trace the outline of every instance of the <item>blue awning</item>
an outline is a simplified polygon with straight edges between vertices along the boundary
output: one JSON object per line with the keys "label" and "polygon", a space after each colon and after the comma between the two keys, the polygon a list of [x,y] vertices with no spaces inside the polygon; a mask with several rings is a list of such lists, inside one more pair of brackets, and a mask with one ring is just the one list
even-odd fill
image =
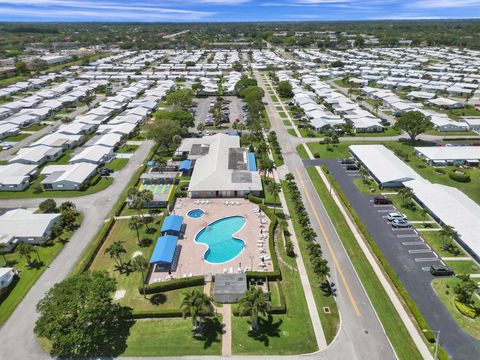
{"label": "blue awning", "polygon": [[179,170],[182,171],[186,171],[190,170],[192,163],[192,161],[190,160],[184,160],[180,163]]}
{"label": "blue awning", "polygon": [[178,238],[177,236],[168,235],[162,236],[157,239],[157,242],[151,257],[150,260],[150,264],[156,264],[161,263],[172,264],[173,260],[176,249]]}
{"label": "blue awning", "polygon": [[257,168],[255,155],[253,152],[249,152],[247,158],[248,165],[248,169],[251,171],[257,171]]}
{"label": "blue awning", "polygon": [[182,225],[183,221],[183,217],[178,215],[171,215],[166,217],[162,225],[161,232],[162,233],[170,231],[180,232]]}
{"label": "blue awning", "polygon": [[150,167],[155,165],[155,162],[153,161],[148,161],[147,163],[147,167],[148,165]]}

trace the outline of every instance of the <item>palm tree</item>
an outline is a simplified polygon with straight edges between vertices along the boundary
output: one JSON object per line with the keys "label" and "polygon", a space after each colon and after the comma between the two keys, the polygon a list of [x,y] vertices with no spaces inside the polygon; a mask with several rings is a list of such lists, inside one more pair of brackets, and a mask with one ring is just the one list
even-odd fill
{"label": "palm tree", "polygon": [[312,242],[317,236],[316,232],[310,227],[304,227],[302,230],[302,235],[305,241],[310,242]]}
{"label": "palm tree", "polygon": [[[442,246],[445,248],[446,247],[451,244],[452,240],[453,239],[458,237],[459,235],[457,231],[455,231],[453,227],[448,225],[444,225],[440,231],[439,233],[443,238],[444,242]],[[448,240],[448,244],[447,242]]]}
{"label": "palm tree", "polygon": [[141,227],[145,224],[143,220],[140,217],[136,216],[132,216],[129,221],[128,225],[130,230],[134,230],[136,231],[137,239],[137,243],[139,246],[141,242],[140,240],[140,236],[139,231]]}
{"label": "palm tree", "polygon": [[262,288],[257,287],[253,287],[246,291],[243,297],[239,299],[239,303],[238,308],[241,316],[248,315],[251,317],[251,321],[252,331],[255,332],[258,330],[258,322],[259,314],[267,315],[270,308],[270,305],[268,301],[268,293],[263,292]]}
{"label": "palm tree", "polygon": [[163,173],[164,169],[167,165],[167,161],[165,159],[161,159],[157,161],[158,166],[160,167],[161,173]]}
{"label": "palm tree", "polygon": [[121,268],[123,267],[123,261],[121,255],[121,254],[126,253],[126,251],[123,245],[124,241],[114,241],[110,246],[106,248],[105,253],[106,253],[116,262],[118,267]]}
{"label": "palm tree", "polygon": [[367,183],[368,175],[368,170],[367,170],[363,167],[361,167],[359,171],[360,174],[362,178],[362,182],[365,184]]}
{"label": "palm tree", "polygon": [[32,262],[31,261],[31,254],[34,250],[33,251],[33,246],[32,244],[24,243],[20,243],[17,248],[18,251],[20,255],[26,259],[28,266],[31,266]]}
{"label": "palm tree", "polygon": [[276,205],[278,196],[281,190],[281,186],[274,181],[268,185],[268,190],[274,197],[274,216],[276,212]]}
{"label": "palm tree", "polygon": [[317,257],[313,259],[312,263],[313,269],[316,275],[319,276],[321,284],[322,283],[324,283],[329,275],[330,275],[330,268],[329,268],[327,260],[319,257]]}
{"label": "palm tree", "polygon": [[425,227],[425,225],[426,217],[428,213],[428,210],[425,208],[421,208],[419,212],[419,214],[422,218],[422,222]]}
{"label": "palm tree", "polygon": [[414,194],[413,190],[412,189],[408,187],[405,187],[400,190],[399,190],[398,194],[402,199],[402,206],[405,206],[407,202],[409,202],[412,198]]}
{"label": "palm tree", "polygon": [[5,264],[5,266],[8,266],[8,262],[9,263],[6,257],[6,254],[5,254],[8,247],[8,245],[4,243],[0,243],[0,253],[2,254]]}
{"label": "palm tree", "polygon": [[132,261],[132,267],[133,271],[140,272],[142,277],[142,288],[144,297],[146,298],[146,292],[145,288],[146,278],[146,272],[148,268],[149,263],[148,262],[142,255],[137,255],[139,256],[134,257]]}
{"label": "palm tree", "polygon": [[293,174],[289,173],[288,172],[285,176],[285,180],[290,183],[294,181],[294,177]]}
{"label": "palm tree", "polygon": [[181,310],[184,318],[186,318],[189,314],[192,318],[192,325],[194,332],[197,332],[199,325],[203,320],[207,316],[212,314],[213,308],[211,300],[209,296],[204,293],[196,289],[185,292],[181,306]]}

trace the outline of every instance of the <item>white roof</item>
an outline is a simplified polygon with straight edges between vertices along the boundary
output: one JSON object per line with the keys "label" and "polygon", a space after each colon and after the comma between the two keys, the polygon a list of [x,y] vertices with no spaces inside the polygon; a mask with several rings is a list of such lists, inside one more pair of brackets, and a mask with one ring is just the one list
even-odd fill
{"label": "white roof", "polygon": [[23,148],[19,150],[16,156],[9,161],[10,164],[19,160],[25,160],[33,162],[37,162],[41,160],[48,154],[57,154],[58,152],[62,152],[62,149],[43,145],[33,147],[29,148]]}
{"label": "white roof", "polygon": [[86,148],[78,154],[70,159],[70,163],[84,162],[84,161],[88,162],[89,161],[97,163],[102,161],[105,157],[113,153],[113,149],[109,147],[103,146],[95,145]]}
{"label": "white roof", "polygon": [[5,212],[7,213],[0,216],[0,236],[4,235],[16,237],[40,237],[44,235],[50,224],[54,220],[58,218],[61,214],[35,214],[35,209],[16,209]]}
{"label": "white roof", "polygon": [[349,148],[352,153],[358,158],[381,183],[395,182],[411,180],[418,178],[418,174],[396,156],[393,152],[382,145],[351,145]]}
{"label": "white roof", "polygon": [[80,184],[84,182],[96,169],[97,165],[89,163],[75,163],[77,164],[65,165],[52,165],[44,167],[40,174],[49,176],[41,182],[43,183],[47,183],[68,182]]}
{"label": "white roof", "polygon": [[437,160],[480,160],[480,146],[453,146],[449,147],[439,146],[432,146],[430,147],[415,147],[415,150],[427,158],[434,161]]}
{"label": "white roof", "polygon": [[109,133],[102,136],[97,140],[96,139],[95,145],[101,145],[107,147],[115,147],[120,141],[122,137],[122,135],[114,133]]}

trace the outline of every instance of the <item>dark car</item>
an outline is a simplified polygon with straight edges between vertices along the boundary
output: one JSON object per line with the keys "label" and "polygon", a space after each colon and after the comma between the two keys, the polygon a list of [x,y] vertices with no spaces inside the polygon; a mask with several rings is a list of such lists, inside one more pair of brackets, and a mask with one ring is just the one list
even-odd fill
{"label": "dark car", "polygon": [[346,166],[346,170],[354,171],[355,169],[355,171],[359,169],[358,168],[357,165],[353,164],[349,164]]}
{"label": "dark car", "polygon": [[344,158],[342,159],[341,160],[341,164],[353,164],[355,163],[353,159],[351,158]]}
{"label": "dark car", "polygon": [[432,265],[430,268],[430,273],[435,276],[452,276],[454,275],[454,271],[451,269],[445,266],[441,265]]}
{"label": "dark car", "polygon": [[383,205],[387,205],[392,203],[392,201],[388,198],[382,195],[378,195],[380,196],[375,196],[374,200],[374,204]]}
{"label": "dark car", "polygon": [[102,176],[110,176],[111,173],[112,172],[108,171],[108,169],[103,168],[99,170],[98,173]]}

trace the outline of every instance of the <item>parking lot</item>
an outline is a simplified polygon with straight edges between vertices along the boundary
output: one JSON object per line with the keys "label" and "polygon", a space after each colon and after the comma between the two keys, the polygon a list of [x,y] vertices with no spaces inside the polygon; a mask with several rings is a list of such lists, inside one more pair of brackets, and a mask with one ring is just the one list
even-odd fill
{"label": "parking lot", "polygon": [[[430,266],[443,264],[438,256],[421,237],[416,229],[410,228],[394,229],[386,218],[388,213],[399,211],[392,205],[374,205],[374,195],[362,194],[352,181],[360,176],[358,171],[346,170],[346,165],[341,164],[340,159],[304,160],[305,166],[318,166],[326,164],[348,199],[351,205],[398,277],[425,318],[432,329],[439,330],[444,334],[449,334],[447,338],[443,338],[442,343],[456,354],[463,353],[467,360],[470,352],[466,347],[472,347],[472,353],[477,351],[480,346],[480,342],[462,331],[438,297],[431,286],[431,282],[435,277],[429,273]],[[456,348],[462,344],[462,349]]]}
{"label": "parking lot", "polygon": [[[227,113],[229,123],[224,123],[222,124],[225,129],[229,129],[233,123],[237,121],[241,123],[245,122],[246,118],[245,114],[241,107],[245,105],[242,99],[235,96],[226,96],[224,98],[225,102],[230,102],[224,104],[223,108]],[[195,109],[194,118],[195,116],[195,129],[199,124],[203,124],[207,126],[213,126],[213,119],[209,116],[211,107],[211,104],[214,104],[216,100],[216,97],[207,97],[203,98],[195,99],[194,101],[197,105]]]}

